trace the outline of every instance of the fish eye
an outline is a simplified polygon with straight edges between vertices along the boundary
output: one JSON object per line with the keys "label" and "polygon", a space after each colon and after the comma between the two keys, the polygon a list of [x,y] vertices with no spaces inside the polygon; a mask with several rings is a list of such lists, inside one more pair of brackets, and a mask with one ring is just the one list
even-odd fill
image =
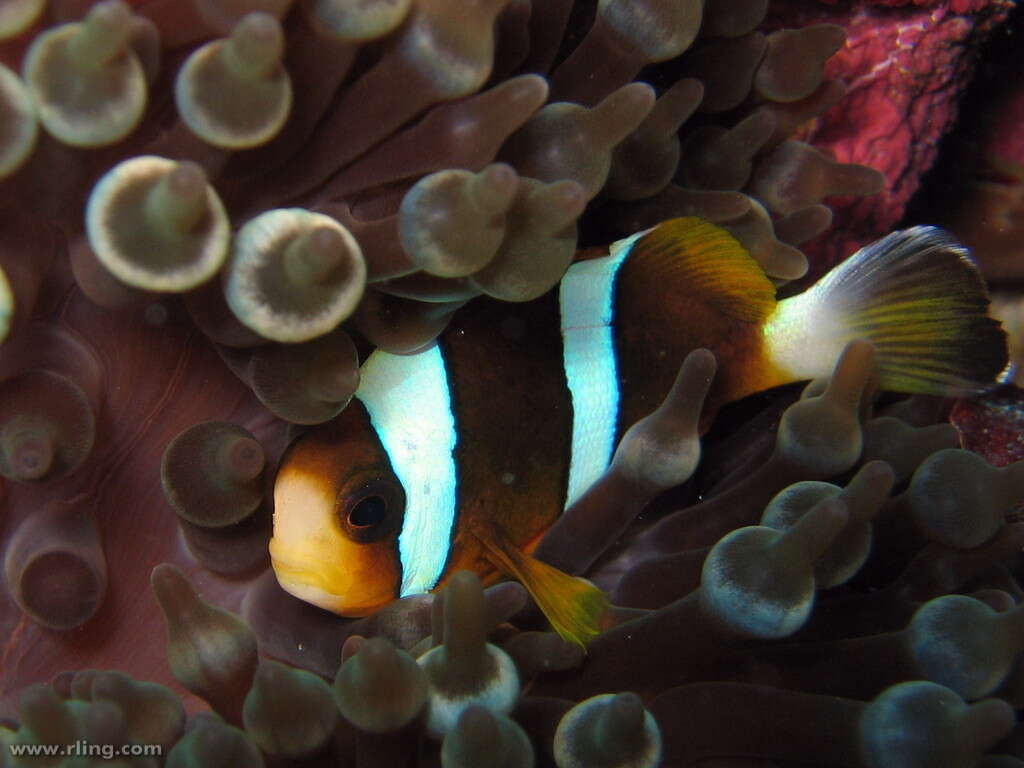
{"label": "fish eye", "polygon": [[381,495],[370,495],[359,500],[349,511],[349,522],[353,527],[363,528],[376,525],[382,522],[387,514],[387,503]]}
{"label": "fish eye", "polygon": [[372,476],[367,479],[361,478],[350,484],[341,492],[337,509],[338,519],[347,536],[357,542],[368,543],[385,539],[400,530],[404,513],[405,495],[400,484],[385,477]]}

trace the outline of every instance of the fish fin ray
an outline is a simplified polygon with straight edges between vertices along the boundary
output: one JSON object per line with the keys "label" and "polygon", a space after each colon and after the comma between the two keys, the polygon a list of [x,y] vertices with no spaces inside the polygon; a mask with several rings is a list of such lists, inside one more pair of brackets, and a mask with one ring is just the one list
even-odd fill
{"label": "fish fin ray", "polygon": [[662,222],[641,236],[633,243],[626,263],[644,272],[686,286],[686,294],[712,306],[723,315],[745,323],[762,323],[776,307],[775,286],[745,248],[726,230],[697,217],[682,217]]}
{"label": "fish fin ray", "polygon": [[566,573],[533,557],[506,543],[498,536],[477,536],[485,548],[485,556],[499,570],[523,584],[558,634],[565,640],[585,647],[609,625],[611,606],[605,594],[589,581]]}
{"label": "fish fin ray", "polygon": [[[959,396],[977,393],[991,387],[1008,362],[1006,335],[998,322],[988,316],[989,297],[983,280],[967,249],[940,228],[919,226],[891,234],[863,248],[828,273],[806,292],[782,301],[766,326],[767,337],[787,326],[785,349],[775,346],[790,367],[801,367],[798,358],[819,359],[822,370],[804,370],[802,379],[827,374],[843,345],[860,337],[873,342],[880,387],[906,393]],[[811,349],[827,351],[812,354]]]}

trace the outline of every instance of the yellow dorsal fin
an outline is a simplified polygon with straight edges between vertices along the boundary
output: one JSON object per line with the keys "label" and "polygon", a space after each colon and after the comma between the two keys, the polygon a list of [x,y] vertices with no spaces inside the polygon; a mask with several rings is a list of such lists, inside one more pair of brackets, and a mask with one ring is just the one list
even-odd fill
{"label": "yellow dorsal fin", "polygon": [[484,546],[487,558],[499,570],[523,584],[559,635],[565,640],[585,646],[610,624],[610,604],[604,593],[587,580],[567,574],[522,552],[513,546],[507,544],[498,536],[476,536]]}
{"label": "yellow dorsal fin", "polygon": [[[713,305],[722,314],[742,322],[761,323],[776,307],[775,287],[746,249],[727,230],[695,217],[685,217],[664,221],[633,241],[627,262],[646,274],[655,275],[661,280],[679,280],[690,286],[691,294],[702,302]],[[616,250],[617,243],[611,247],[612,253]]]}

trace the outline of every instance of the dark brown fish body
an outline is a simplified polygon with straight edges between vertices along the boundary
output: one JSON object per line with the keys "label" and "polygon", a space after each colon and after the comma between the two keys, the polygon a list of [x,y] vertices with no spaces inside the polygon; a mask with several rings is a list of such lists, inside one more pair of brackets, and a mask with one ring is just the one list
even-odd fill
{"label": "dark brown fish body", "polygon": [[[776,385],[828,373],[841,347],[863,327],[881,341],[881,376],[905,391],[939,391],[976,386],[994,376],[1006,354],[998,329],[984,317],[985,293],[969,265],[936,230],[913,231],[891,246],[860,257],[889,265],[891,250],[925,247],[945,253],[918,292],[937,317],[923,320],[912,309],[878,324],[877,316],[887,314],[885,284],[844,277],[839,295],[834,285],[777,303],[773,283],[726,232],[701,221],[679,218],[614,245],[608,254],[573,264],[559,289],[534,302],[520,305],[481,300],[463,308],[435,346],[406,358],[375,351],[362,368],[362,383],[354,401],[335,423],[315,429],[292,446],[283,460],[276,491],[275,536],[271,551],[281,584],[301,597],[347,615],[369,612],[388,598],[435,589],[455,570],[469,568],[488,578],[530,567],[519,553],[529,553],[560,513],[603,472],[623,431],[661,404],[688,352],[703,347],[715,353],[718,367],[702,420],[706,426],[721,405]],[[963,325],[962,349],[979,333],[990,352],[962,366],[955,353],[936,352],[922,362],[902,355],[898,334],[936,331],[948,343],[951,322]],[[951,271],[966,287],[950,301],[937,281]],[[310,576],[301,558],[330,561]],[[839,306],[834,318],[830,307],[848,295],[865,305]]]}

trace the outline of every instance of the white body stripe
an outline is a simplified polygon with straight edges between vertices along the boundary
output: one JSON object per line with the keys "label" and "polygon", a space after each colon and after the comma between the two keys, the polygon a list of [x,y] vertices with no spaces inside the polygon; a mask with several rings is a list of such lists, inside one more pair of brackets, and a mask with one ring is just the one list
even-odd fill
{"label": "white body stripe", "polygon": [[364,405],[406,495],[405,519],[398,541],[403,574],[400,595],[405,596],[427,592],[435,586],[441,575],[448,555],[456,511],[456,470],[453,453],[456,442],[456,430],[444,361],[437,344],[420,353],[403,357],[376,350],[362,366],[360,383],[356,396]]}
{"label": "white body stripe", "polygon": [[612,459],[619,404],[619,388],[612,327],[615,287],[618,271],[636,239],[646,232],[641,232],[613,245],[608,256],[576,263],[570,268],[561,282],[559,295],[564,369],[573,407],[572,441],[566,508],[572,505],[604,472]]}

